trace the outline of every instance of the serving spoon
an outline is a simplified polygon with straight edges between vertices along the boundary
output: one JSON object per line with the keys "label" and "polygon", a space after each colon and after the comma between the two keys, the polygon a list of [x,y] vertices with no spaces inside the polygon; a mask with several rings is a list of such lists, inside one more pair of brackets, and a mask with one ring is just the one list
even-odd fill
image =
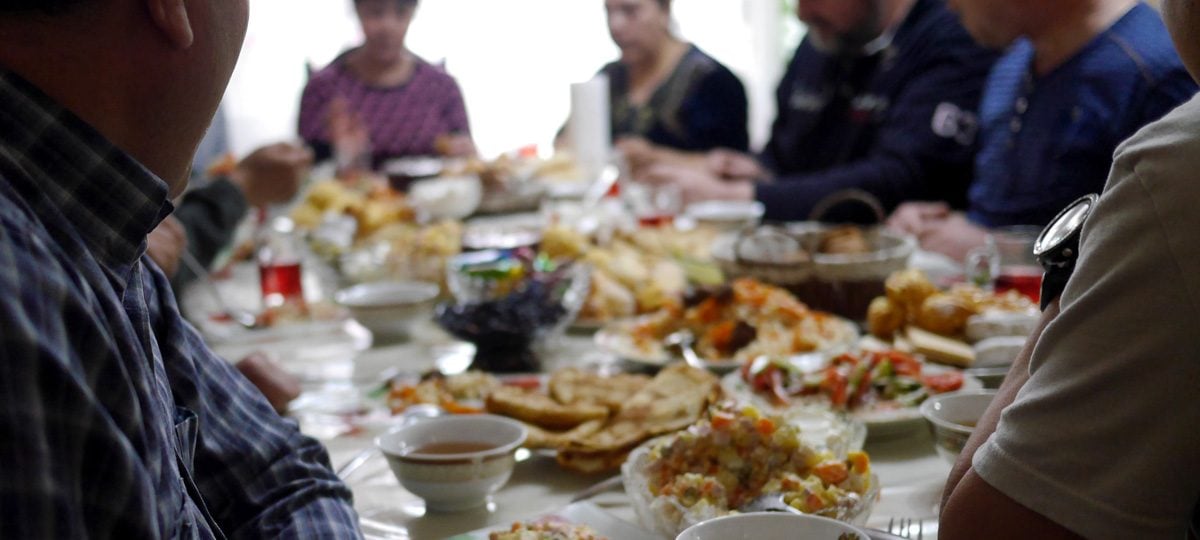
{"label": "serving spoon", "polygon": [[804,515],[804,513],[786,503],[783,498],[784,494],[780,492],[772,492],[768,493],[764,493],[745,503],[738,508],[738,511],[742,513],[761,512],[787,512]]}
{"label": "serving spoon", "polygon": [[688,329],[682,329],[667,335],[663,340],[663,344],[669,348],[678,348],[685,362],[691,366],[700,369],[708,369],[709,365],[695,352],[693,345],[695,338],[694,334]]}
{"label": "serving spoon", "polygon": [[201,281],[208,294],[212,297],[223,314],[239,325],[247,329],[254,329],[260,326],[259,318],[248,311],[234,309],[225,301],[212,277],[210,272],[186,249],[181,252],[181,260]]}

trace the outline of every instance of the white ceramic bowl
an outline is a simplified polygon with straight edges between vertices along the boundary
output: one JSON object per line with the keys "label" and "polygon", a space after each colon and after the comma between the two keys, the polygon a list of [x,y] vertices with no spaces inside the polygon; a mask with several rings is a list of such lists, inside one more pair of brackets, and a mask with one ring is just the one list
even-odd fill
{"label": "white ceramic bowl", "polygon": [[993,389],[980,391],[950,393],[930,397],[920,407],[921,415],[925,418],[934,437],[935,448],[939,455],[951,463],[955,462],[977,423],[997,393]]}
{"label": "white ceramic bowl", "polygon": [[349,310],[353,318],[372,332],[376,339],[407,339],[411,325],[423,318],[431,318],[433,307],[440,292],[439,285],[431,283],[416,281],[365,282],[342,290],[335,295],[336,302]]}
{"label": "white ceramic bowl", "polygon": [[[440,417],[419,422],[381,436],[376,439],[376,444],[385,456],[392,471],[404,488],[425,500],[427,510],[449,512],[471,509],[485,504],[488,498],[508,481],[515,464],[515,451],[525,440],[528,431],[521,423],[508,418],[492,415],[465,415]],[[477,444],[487,448],[457,453],[427,453],[421,451],[431,445],[449,443]]]}
{"label": "white ceramic bowl", "polygon": [[432,219],[450,219],[461,220],[473,214],[478,208],[482,200],[483,188],[479,177],[474,175],[466,175],[451,177],[441,177],[422,180],[411,183],[408,194],[409,201],[419,213]]}
{"label": "white ceramic bowl", "polygon": [[824,517],[778,512],[761,512],[759,513],[735,514],[702,522],[687,529],[677,536],[675,540],[785,540],[806,539],[851,540],[870,540],[868,534],[858,528],[845,523]]}
{"label": "white ceramic bowl", "polygon": [[689,204],[684,214],[699,223],[713,226],[723,229],[738,229],[758,225],[765,212],[765,207],[761,202],[753,201],[728,201],[715,200]]}

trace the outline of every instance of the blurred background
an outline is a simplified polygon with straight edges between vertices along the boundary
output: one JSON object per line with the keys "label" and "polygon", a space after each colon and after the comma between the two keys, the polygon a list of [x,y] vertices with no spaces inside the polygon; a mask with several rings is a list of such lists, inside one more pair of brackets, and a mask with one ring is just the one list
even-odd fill
{"label": "blurred background", "polygon": [[[603,0],[421,0],[406,42],[412,51],[433,63],[442,63],[463,89],[475,142],[482,156],[489,157],[533,143],[548,154],[554,134],[569,116],[569,84],[586,80],[618,55],[606,28]],[[295,137],[298,106],[309,68],[319,69],[361,38],[351,0],[257,0],[251,3],[251,19],[245,45],[223,106],[234,152],[241,156],[262,144]],[[700,47],[735,72],[743,81],[750,100],[750,140],[755,149],[765,141],[774,112],[773,91],[787,61],[804,32],[794,13],[794,0],[674,0],[673,9],[678,35]]]}

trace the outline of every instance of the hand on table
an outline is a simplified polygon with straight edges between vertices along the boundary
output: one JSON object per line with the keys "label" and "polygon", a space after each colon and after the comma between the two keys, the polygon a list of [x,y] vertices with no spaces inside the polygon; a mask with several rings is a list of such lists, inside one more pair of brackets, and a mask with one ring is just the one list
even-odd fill
{"label": "hand on table", "polygon": [[434,146],[437,152],[441,155],[447,157],[472,157],[477,155],[477,151],[472,139],[469,135],[461,134],[444,134],[438,136],[435,141]]}
{"label": "hand on table", "polygon": [[672,184],[679,187],[684,204],[709,200],[722,200],[749,201],[754,199],[754,184],[747,180],[739,180],[725,181],[706,170],[685,166],[660,164],[652,166],[637,179],[650,184]]}
{"label": "hand on table", "polygon": [[629,164],[632,174],[636,178],[655,165],[669,165],[702,168],[706,167],[706,158],[705,154],[680,151],[656,145],[641,137],[632,137],[626,136],[617,140],[615,147],[622,152]]}
{"label": "hand on table", "polygon": [[285,371],[276,363],[262,353],[255,352],[242,359],[235,364],[236,368],[256,387],[260,390],[275,410],[281,414],[285,413],[290,402],[300,395],[301,391],[300,381],[297,377]]}
{"label": "hand on table", "polygon": [[296,194],[313,161],[313,153],[308,148],[288,143],[277,143],[259,148],[240,161],[230,176],[230,180],[240,188],[250,206],[263,206],[268,204],[287,202]]}
{"label": "hand on table", "polygon": [[919,236],[928,227],[934,223],[948,217],[951,212],[950,207],[942,202],[907,202],[900,205],[887,220],[887,226],[898,232]]}
{"label": "hand on table", "polygon": [[964,260],[968,252],[976,247],[984,245],[988,234],[987,230],[969,221],[962,212],[954,212],[943,218],[934,220],[917,235],[921,247],[926,250],[944,254],[960,262]]}
{"label": "hand on table", "polygon": [[160,268],[168,278],[174,277],[178,270],[181,256],[187,247],[187,235],[181,223],[174,216],[169,216],[147,235],[147,254]]}
{"label": "hand on table", "polygon": [[752,181],[768,177],[770,173],[764,169],[756,158],[748,154],[727,149],[720,148],[710,151],[706,156],[706,165],[709,172],[721,178],[728,179]]}

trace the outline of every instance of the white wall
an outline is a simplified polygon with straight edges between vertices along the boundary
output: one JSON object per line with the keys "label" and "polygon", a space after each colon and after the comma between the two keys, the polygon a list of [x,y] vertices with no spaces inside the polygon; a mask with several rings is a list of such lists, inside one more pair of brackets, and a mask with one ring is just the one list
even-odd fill
{"label": "white wall", "polygon": [[[618,55],[606,30],[602,0],[422,0],[408,37],[409,48],[431,62],[443,62],[462,87],[476,142],[483,156],[492,156],[530,143],[546,149],[569,111],[569,83],[585,80]],[[251,20],[244,51],[226,96],[225,108],[233,149],[240,154],[266,142],[295,138],[296,115],[307,63],[319,68],[361,39],[350,0],[257,0],[251,3]],[[752,144],[761,145],[774,115],[772,93],[785,61],[799,38],[798,25],[786,4],[795,0],[675,0],[674,9],[680,35],[709,52],[741,77],[750,96]]]}

